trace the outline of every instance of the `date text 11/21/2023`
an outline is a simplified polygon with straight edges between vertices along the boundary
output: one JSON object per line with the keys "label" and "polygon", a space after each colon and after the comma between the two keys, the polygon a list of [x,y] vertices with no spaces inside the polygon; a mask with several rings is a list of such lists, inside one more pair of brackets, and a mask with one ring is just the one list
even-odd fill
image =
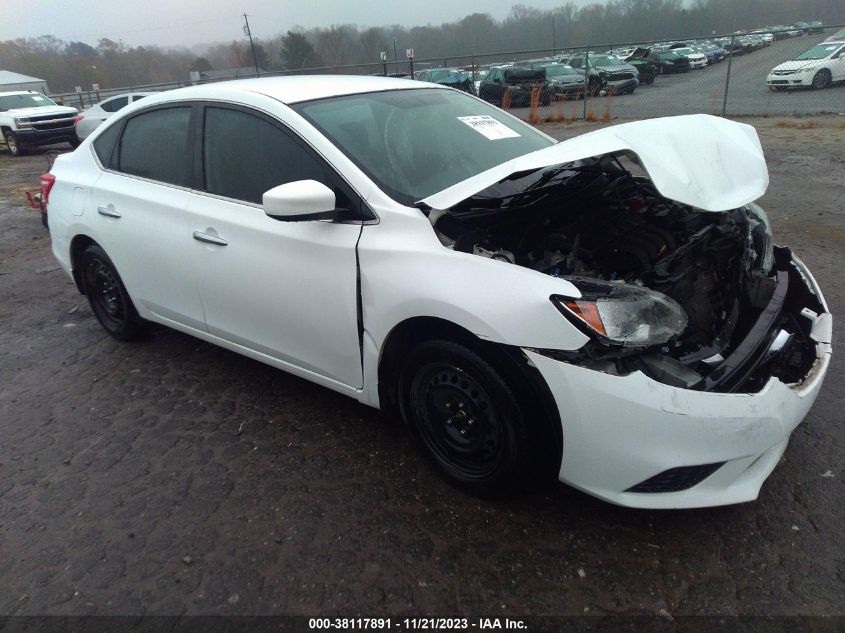
{"label": "date text 11/21/2023", "polygon": [[451,618],[421,617],[396,619],[386,618],[310,618],[308,624],[310,630],[375,630],[390,631],[413,630],[443,631],[450,630],[524,630],[528,627],[523,620],[517,619],[493,617],[489,618]]}

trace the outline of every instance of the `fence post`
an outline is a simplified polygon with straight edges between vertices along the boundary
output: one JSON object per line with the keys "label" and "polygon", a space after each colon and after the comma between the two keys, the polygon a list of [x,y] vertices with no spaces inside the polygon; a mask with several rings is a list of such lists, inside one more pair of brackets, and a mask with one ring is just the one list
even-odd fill
{"label": "fence post", "polygon": [[584,67],[585,71],[584,102],[583,107],[583,119],[586,120],[587,118],[587,103],[590,90],[589,71],[589,48],[585,52],[585,63]]}
{"label": "fence post", "polygon": [[[730,47],[731,48],[727,67],[725,85],[723,97],[722,113],[721,114],[724,118],[726,115],[726,110],[729,88],[732,60],[735,53],[735,28],[732,27],[732,31]],[[735,21],[733,25],[735,27]]]}

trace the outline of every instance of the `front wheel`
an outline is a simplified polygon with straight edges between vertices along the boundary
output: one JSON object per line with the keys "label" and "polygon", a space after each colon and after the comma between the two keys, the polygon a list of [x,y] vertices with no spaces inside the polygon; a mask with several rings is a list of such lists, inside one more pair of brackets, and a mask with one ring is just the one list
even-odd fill
{"label": "front wheel", "polygon": [[829,87],[832,82],[832,76],[831,72],[827,69],[820,69],[814,76],[812,81],[812,85],[813,89],[823,89]]}
{"label": "front wheel", "polygon": [[531,443],[525,418],[515,391],[495,368],[477,353],[464,345],[444,340],[432,340],[421,343],[410,352],[400,374],[399,382],[400,408],[404,419],[411,427],[422,449],[450,482],[476,495],[490,497],[506,494],[525,481],[531,469]]}
{"label": "front wheel", "polygon": [[103,249],[99,245],[93,244],[84,251],[82,258],[82,277],[83,287],[93,312],[103,328],[116,339],[126,341],[139,338],[145,333],[147,322],[140,318],[113,263]]}
{"label": "front wheel", "polygon": [[23,153],[23,149],[19,143],[17,137],[15,133],[11,131],[7,131],[5,135],[5,140],[8,148],[11,155],[15,156],[19,156]]}

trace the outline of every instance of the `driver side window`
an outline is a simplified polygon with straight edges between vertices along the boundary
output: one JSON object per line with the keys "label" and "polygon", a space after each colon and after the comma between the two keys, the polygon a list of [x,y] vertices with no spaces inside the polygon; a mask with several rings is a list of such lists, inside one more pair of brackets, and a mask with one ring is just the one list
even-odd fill
{"label": "driver side window", "polygon": [[295,139],[266,119],[235,109],[216,107],[206,107],[204,127],[204,171],[206,191],[229,198],[261,204],[264,192],[278,185],[301,180],[312,179],[331,186],[326,180],[327,169]]}

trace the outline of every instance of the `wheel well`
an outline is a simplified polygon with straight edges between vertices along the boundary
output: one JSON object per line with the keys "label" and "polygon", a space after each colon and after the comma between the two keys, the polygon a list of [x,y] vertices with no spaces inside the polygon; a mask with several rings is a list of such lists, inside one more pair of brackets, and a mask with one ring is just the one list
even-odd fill
{"label": "wheel well", "polygon": [[82,255],[89,246],[96,243],[93,239],[86,235],[81,234],[74,237],[71,242],[70,251],[70,258],[73,278],[80,293],[84,295],[85,293],[81,277],[80,268]]}
{"label": "wheel well", "polygon": [[539,430],[544,441],[543,446],[549,449],[538,461],[537,467],[544,473],[557,475],[562,457],[563,438],[560,415],[557,405],[548,386],[537,369],[529,363],[524,353],[519,347],[482,340],[466,329],[447,320],[433,317],[415,317],[398,324],[388,335],[383,345],[378,370],[378,381],[379,397],[382,410],[398,415],[398,380],[403,361],[414,346],[426,340],[443,339],[462,344],[470,348],[495,367],[518,393],[521,402],[529,404],[531,418],[541,421],[542,426]]}

